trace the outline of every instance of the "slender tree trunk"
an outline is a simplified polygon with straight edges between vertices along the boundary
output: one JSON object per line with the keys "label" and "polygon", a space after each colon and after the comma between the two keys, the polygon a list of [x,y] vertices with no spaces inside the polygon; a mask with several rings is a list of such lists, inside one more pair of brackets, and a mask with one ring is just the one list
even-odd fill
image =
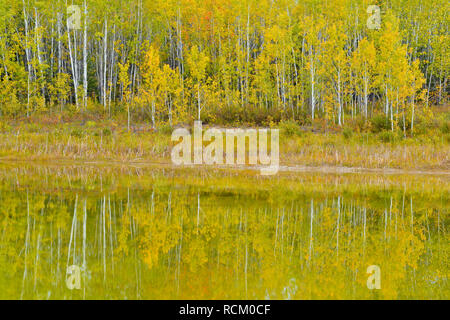
{"label": "slender tree trunk", "polygon": [[27,64],[27,117],[29,117],[30,105],[30,92],[31,72],[31,66],[30,64],[31,56],[28,44],[28,17],[26,12],[26,8],[25,1],[23,0],[23,10],[25,29],[25,49]]}
{"label": "slender tree trunk", "polygon": [[104,108],[106,111],[107,97],[107,48],[108,28],[107,19],[105,16],[105,20],[104,39],[104,45],[103,50],[104,48],[103,57],[103,102]]}
{"label": "slender tree trunk", "polygon": [[[69,19],[67,19],[67,35],[68,39],[69,55],[72,71],[73,83],[74,86],[75,102],[77,109],[79,105],[78,100],[78,78],[76,52],[76,32],[74,29],[74,42],[75,50],[72,49],[71,33],[70,32]],[[66,7],[67,5],[67,0],[66,2]]]}
{"label": "slender tree trunk", "polygon": [[310,47],[310,67],[311,87],[311,106],[312,116],[312,120],[314,120],[315,114],[315,103],[316,105],[315,96],[315,72],[313,55],[312,48],[312,44]]}

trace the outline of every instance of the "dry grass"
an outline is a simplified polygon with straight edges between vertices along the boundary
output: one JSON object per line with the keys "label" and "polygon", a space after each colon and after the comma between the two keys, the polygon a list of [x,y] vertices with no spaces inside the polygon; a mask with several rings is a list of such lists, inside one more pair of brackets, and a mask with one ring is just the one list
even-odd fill
{"label": "dry grass", "polygon": [[[0,131],[0,160],[22,160],[45,161],[66,160],[132,162],[163,162],[170,163],[170,152],[172,145],[169,132],[157,132],[149,130],[135,130],[129,133],[125,128],[110,123],[92,124],[71,123],[67,124],[16,125]],[[378,134],[355,133],[349,138],[339,133],[322,133],[305,132],[288,136],[282,133],[280,139],[280,161],[282,165],[321,166],[335,166],[368,168],[429,169],[450,170],[450,147],[448,139],[445,135],[432,134],[407,139],[396,137],[392,142],[383,142]]]}

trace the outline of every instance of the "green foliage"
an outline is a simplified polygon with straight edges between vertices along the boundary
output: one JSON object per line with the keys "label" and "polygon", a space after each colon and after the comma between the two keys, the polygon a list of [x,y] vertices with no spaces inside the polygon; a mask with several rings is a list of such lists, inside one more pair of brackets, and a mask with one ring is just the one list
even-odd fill
{"label": "green foliage", "polygon": [[280,122],[279,127],[282,133],[288,137],[290,137],[296,135],[300,136],[302,133],[302,132],[297,122],[290,120],[286,121],[284,121]]}
{"label": "green foliage", "polygon": [[87,121],[86,124],[86,128],[95,128],[97,125],[98,124],[94,121]]}
{"label": "green foliage", "polygon": [[82,138],[84,134],[83,130],[80,128],[79,128],[76,127],[72,129],[70,133],[71,136],[74,137],[78,138]]}
{"label": "green foliage", "polygon": [[32,133],[36,133],[40,132],[41,128],[40,128],[39,124],[35,123],[29,123],[27,126],[27,131]]}
{"label": "green foliage", "polygon": [[158,131],[165,135],[171,135],[174,130],[175,129],[171,126],[166,124],[166,125],[159,126],[158,130],[160,130]]}
{"label": "green foliage", "polygon": [[396,138],[395,134],[391,131],[382,131],[379,135],[380,140],[385,143],[391,143],[395,142]]}
{"label": "green foliage", "polygon": [[343,135],[346,140],[350,139],[353,135],[353,130],[351,128],[347,127],[345,127],[343,131]]}
{"label": "green foliage", "polygon": [[103,128],[102,131],[103,136],[107,137],[112,135],[112,130],[109,128]]}
{"label": "green foliage", "polygon": [[450,134],[450,121],[443,121],[441,125],[440,129],[443,134]]}
{"label": "green foliage", "polygon": [[10,132],[12,128],[6,121],[0,121],[0,132],[4,133],[6,132]]}

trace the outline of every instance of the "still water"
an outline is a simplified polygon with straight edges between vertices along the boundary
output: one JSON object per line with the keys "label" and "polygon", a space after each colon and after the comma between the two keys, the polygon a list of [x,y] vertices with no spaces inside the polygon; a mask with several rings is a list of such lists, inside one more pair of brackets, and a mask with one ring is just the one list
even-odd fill
{"label": "still water", "polygon": [[[0,299],[446,299],[450,298],[449,278],[449,176],[385,176],[366,174],[280,173],[277,177],[261,177],[256,172],[159,168],[80,166],[50,166],[24,165],[0,165]],[[367,274],[368,269],[378,268],[379,274]]]}

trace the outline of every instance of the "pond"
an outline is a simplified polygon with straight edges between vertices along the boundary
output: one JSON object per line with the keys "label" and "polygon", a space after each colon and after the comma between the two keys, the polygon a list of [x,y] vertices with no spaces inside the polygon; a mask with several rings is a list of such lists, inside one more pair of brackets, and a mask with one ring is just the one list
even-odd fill
{"label": "pond", "polygon": [[81,165],[75,164],[43,165],[23,164],[0,164],[0,299],[445,299],[449,299],[449,177],[445,175],[406,175],[295,173],[284,172],[272,177],[262,177],[257,172],[241,170],[178,168],[159,166]]}

